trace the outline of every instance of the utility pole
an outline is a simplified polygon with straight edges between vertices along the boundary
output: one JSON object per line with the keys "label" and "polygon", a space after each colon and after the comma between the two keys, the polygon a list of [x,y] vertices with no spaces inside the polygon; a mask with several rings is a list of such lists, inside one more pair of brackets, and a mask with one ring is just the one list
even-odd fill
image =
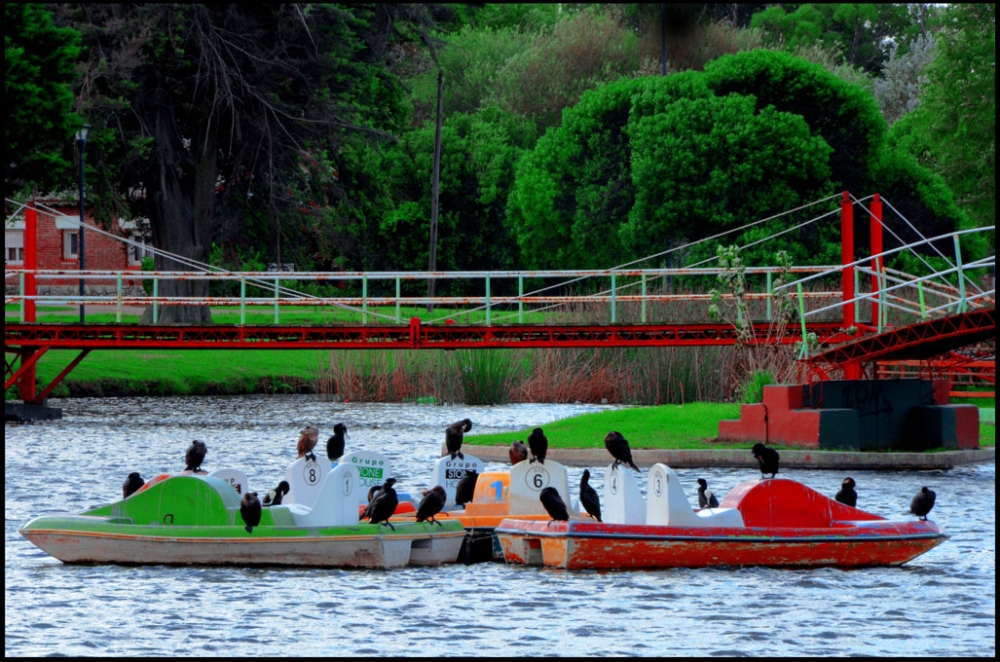
{"label": "utility pole", "polygon": [[[434,272],[436,268],[436,250],[439,212],[439,191],[442,125],[443,121],[443,70],[439,68],[438,79],[437,116],[432,181],[431,220],[429,256],[429,271]],[[428,298],[434,298],[436,279],[430,277],[428,285]],[[427,308],[428,312],[433,309],[433,303],[428,303]]]}

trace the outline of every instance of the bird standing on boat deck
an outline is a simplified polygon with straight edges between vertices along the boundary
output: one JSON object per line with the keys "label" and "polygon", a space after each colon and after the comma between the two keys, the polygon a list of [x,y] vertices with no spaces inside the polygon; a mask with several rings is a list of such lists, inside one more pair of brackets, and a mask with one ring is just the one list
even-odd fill
{"label": "bird standing on boat deck", "polygon": [[615,460],[614,466],[616,467],[622,463],[628,464],[633,469],[638,472],[639,470],[633,461],[631,451],[628,442],[620,432],[612,431],[605,436],[605,444],[606,448]]}
{"label": "bird standing on boat deck", "polygon": [[568,511],[565,503],[555,487],[550,486],[543,489],[540,493],[539,498],[543,506],[552,519],[549,523],[549,526],[554,521],[569,521],[569,516]]}
{"label": "bird standing on boat deck", "polygon": [[697,481],[699,486],[698,491],[698,500],[700,509],[709,508],[719,508],[719,503],[713,492],[707,488],[707,481],[700,477]]}
{"label": "bird standing on boat deck", "polygon": [[835,494],[835,500],[850,506],[855,507],[857,502],[857,494],[854,488],[856,484],[853,478],[847,477],[843,480],[841,489]]}
{"label": "bird standing on boat deck", "polygon": [[600,500],[596,491],[593,487],[589,485],[590,473],[589,469],[585,469],[580,482],[579,495],[580,501],[587,513],[589,514],[599,522],[602,522]]}
{"label": "bird standing on boat deck", "polygon": [[528,459],[528,450],[524,443],[519,440],[513,442],[509,450],[509,458],[512,466],[517,464],[522,461]]}
{"label": "bird standing on boat deck", "polygon": [[281,505],[283,498],[290,490],[290,486],[287,481],[281,480],[277,486],[266,494],[263,500],[262,505],[266,507]]}
{"label": "bird standing on boat deck", "polygon": [[532,457],[529,463],[532,463],[537,460],[540,464],[544,464],[544,460],[547,454],[548,441],[541,427],[535,427],[528,437],[528,443]]}
{"label": "bird standing on boat deck", "polygon": [[297,459],[307,455],[307,459],[315,460],[315,456],[312,452],[318,442],[319,430],[313,426],[307,426],[301,433],[297,445]]}
{"label": "bird standing on boat deck", "polygon": [[127,498],[134,493],[145,484],[145,481],[143,480],[138,472],[133,472],[128,475],[122,486],[123,494],[123,498]]}
{"label": "bird standing on boat deck", "polygon": [[246,525],[246,531],[251,534],[253,527],[259,526],[262,516],[262,506],[259,500],[256,492],[247,492],[243,497],[241,501],[240,513],[243,520]]}
{"label": "bird standing on boat deck", "polygon": [[442,486],[437,485],[425,493],[417,508],[416,515],[416,522],[418,523],[429,520],[442,526],[434,517],[443,510],[447,499],[446,492]]}
{"label": "bird standing on boat deck", "polygon": [[472,469],[466,471],[465,475],[460,479],[456,487],[455,494],[455,504],[464,507],[468,503],[473,501],[477,480],[479,475],[476,470]]}
{"label": "bird standing on boat deck", "polygon": [[207,453],[207,446],[202,442],[198,440],[194,440],[185,452],[185,462],[186,464],[185,471],[190,471],[194,473],[207,473],[201,470],[201,465],[204,461]]}
{"label": "bird standing on boat deck", "polygon": [[382,523],[395,530],[394,526],[389,522],[389,518],[393,515],[398,505],[398,496],[393,487],[393,485],[397,482],[395,478],[388,478],[385,482],[380,490],[374,496],[367,510],[368,514],[368,519],[371,524]]}
{"label": "bird standing on boat deck", "polygon": [[345,437],[347,433],[346,425],[342,423],[337,423],[334,427],[334,434],[327,439],[327,451],[328,459],[332,461],[336,461],[343,456],[345,447]]}
{"label": "bird standing on boat deck", "polygon": [[463,433],[471,430],[472,424],[471,420],[466,418],[449,425],[446,429],[446,448],[453,460],[456,456],[464,460],[464,456],[460,451],[463,440]]}
{"label": "bird standing on boat deck", "polygon": [[925,486],[913,497],[910,506],[910,513],[916,515],[923,520],[927,520],[927,515],[933,507],[936,499],[936,493]]}
{"label": "bird standing on boat deck", "polygon": [[752,455],[757,459],[763,478],[765,473],[770,473],[773,478],[779,469],[779,455],[777,451],[771,448],[766,447],[761,443],[756,443],[752,449]]}

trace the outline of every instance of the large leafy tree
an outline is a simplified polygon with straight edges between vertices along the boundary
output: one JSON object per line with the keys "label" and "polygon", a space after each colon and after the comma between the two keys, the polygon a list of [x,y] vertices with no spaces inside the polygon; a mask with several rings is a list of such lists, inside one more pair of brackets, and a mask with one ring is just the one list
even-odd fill
{"label": "large leafy tree", "polygon": [[79,33],[73,29],[56,27],[48,10],[41,4],[5,3],[5,109],[5,197],[31,183],[49,189],[65,182],[67,174],[72,172],[72,159],[67,161],[67,146],[71,144],[73,132],[80,123],[79,117],[73,113],[73,97],[72,88],[77,63],[81,50]]}
{"label": "large leafy tree", "polygon": [[[323,189],[322,171],[333,161],[346,136],[361,132],[375,140],[399,128],[399,88],[384,66],[388,41],[397,35],[396,22],[428,20],[423,7],[407,5],[362,5],[358,6],[269,4],[263,5],[85,4],[68,6],[62,20],[79,26],[89,50],[80,92],[89,121],[99,128],[96,170],[110,175],[101,190],[110,195],[125,192],[133,213],[149,216],[155,246],[189,259],[207,263],[213,240],[213,222],[218,220],[220,196],[234,196],[242,203],[223,206],[231,213],[261,214],[273,224],[275,245],[293,244],[302,234],[290,210],[323,203],[333,191]],[[166,309],[163,321],[209,321],[206,307],[174,306]],[[161,285],[161,296],[186,296],[207,291],[200,281],[172,281]],[[157,269],[182,269],[177,262],[157,256]]]}

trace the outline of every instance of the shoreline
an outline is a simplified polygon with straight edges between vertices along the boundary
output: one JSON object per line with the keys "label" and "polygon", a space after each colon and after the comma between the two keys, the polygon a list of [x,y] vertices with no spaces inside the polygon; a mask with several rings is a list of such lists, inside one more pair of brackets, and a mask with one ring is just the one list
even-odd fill
{"label": "shoreline", "polygon": [[[851,451],[799,450],[780,450],[781,467],[841,470],[947,470],[963,465],[995,462],[995,447],[983,447],[977,450],[957,450],[932,453],[910,453],[906,452],[866,453]],[[648,468],[658,462],[674,468],[699,468],[714,467],[737,468],[743,467],[757,469],[758,465],[747,449],[703,450],[653,449],[633,449],[633,459],[640,468]],[[610,461],[610,456],[605,448],[577,449],[550,448],[546,456],[566,466],[581,467],[606,466]],[[509,462],[507,446],[477,446],[469,444],[462,447],[464,451],[485,461]],[[447,453],[442,445],[442,456]]]}

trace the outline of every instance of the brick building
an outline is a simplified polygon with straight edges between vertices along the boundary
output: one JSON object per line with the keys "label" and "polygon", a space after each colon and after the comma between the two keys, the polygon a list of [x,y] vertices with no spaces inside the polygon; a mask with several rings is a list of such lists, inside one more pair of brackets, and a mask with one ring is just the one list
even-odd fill
{"label": "brick building", "polygon": [[[79,207],[75,199],[50,197],[36,199],[37,215],[37,269],[42,270],[79,270]],[[140,271],[143,257],[152,255],[143,247],[149,245],[148,231],[143,230],[143,224],[116,218],[107,230],[97,225],[89,213],[85,218],[85,270]],[[23,209],[18,213],[5,219],[5,266],[24,266],[25,222]],[[78,294],[79,279],[70,275],[63,278],[38,277],[38,295]],[[104,279],[86,279],[85,292],[92,295],[113,294],[116,288],[116,278]],[[126,294],[142,294],[141,279],[126,279],[122,282]],[[6,293],[16,293],[20,284],[15,280],[5,279]],[[143,245],[138,247],[126,243],[119,238],[126,238]]]}

